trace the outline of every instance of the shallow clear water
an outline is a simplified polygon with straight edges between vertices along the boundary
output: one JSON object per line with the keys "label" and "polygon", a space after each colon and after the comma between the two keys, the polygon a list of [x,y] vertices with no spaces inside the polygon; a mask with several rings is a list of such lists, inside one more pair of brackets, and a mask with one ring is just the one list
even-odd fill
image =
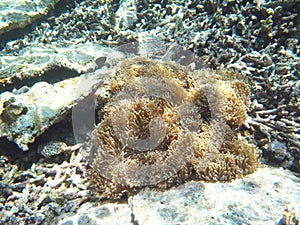
{"label": "shallow clear water", "polygon": [[299,1],[117,1],[65,0],[41,2],[1,0],[0,6],[0,224],[232,224],[298,224],[300,158],[300,108],[299,104],[300,84],[299,80],[300,28]]}

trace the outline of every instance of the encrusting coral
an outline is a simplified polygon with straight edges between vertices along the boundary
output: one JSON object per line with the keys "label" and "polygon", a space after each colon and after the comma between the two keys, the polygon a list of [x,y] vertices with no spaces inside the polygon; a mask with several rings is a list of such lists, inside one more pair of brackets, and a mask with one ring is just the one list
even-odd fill
{"label": "encrusting coral", "polygon": [[116,67],[108,86],[111,98],[100,96],[101,91],[96,91],[96,100],[98,104],[98,115],[101,119],[94,131],[89,156],[91,168],[91,180],[102,197],[120,198],[125,192],[129,193],[146,186],[157,188],[167,188],[191,179],[210,181],[229,181],[254,172],[258,164],[256,148],[239,135],[239,127],[246,123],[247,117],[246,113],[249,102],[249,90],[246,84],[232,77],[226,76],[207,69],[191,71],[180,65],[169,62],[160,62],[141,57],[125,60]]}

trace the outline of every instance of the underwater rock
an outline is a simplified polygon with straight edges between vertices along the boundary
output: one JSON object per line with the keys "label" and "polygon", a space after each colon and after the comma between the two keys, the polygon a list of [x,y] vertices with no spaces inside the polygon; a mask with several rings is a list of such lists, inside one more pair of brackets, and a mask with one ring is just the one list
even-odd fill
{"label": "underwater rock", "polygon": [[54,0],[44,1],[36,0],[32,1],[20,0],[16,1],[12,0],[0,1],[0,34],[2,34],[12,30],[16,28],[23,28],[27,25],[47,14],[50,10],[54,8],[55,4],[61,0]]}
{"label": "underwater rock", "polygon": [[265,151],[265,155],[264,159],[271,165],[279,165],[284,168],[290,169],[293,164],[294,159],[292,155],[288,152],[286,144],[278,142],[279,141],[275,140],[269,145],[270,149],[268,149]]}
{"label": "underwater rock", "polygon": [[189,71],[187,68],[171,62],[160,62],[141,57],[122,61],[115,69],[107,87],[101,86],[95,93],[105,92],[108,87],[111,95],[110,99],[96,95],[99,107],[98,115],[101,120],[93,132],[92,143],[87,159],[91,166],[92,181],[95,185],[99,194],[104,197],[119,198],[125,193],[137,190],[144,186],[158,187],[164,188],[179,184],[193,176],[195,180],[220,181],[229,181],[254,172],[258,164],[256,148],[238,135],[240,126],[246,123],[247,117],[246,111],[250,92],[245,83],[235,80],[236,76],[226,76],[210,70],[204,70]]}
{"label": "underwater rock", "polygon": [[128,201],[133,213],[134,220],[139,224],[149,225],[152,224],[273,224],[281,219],[284,210],[287,205],[293,204],[295,208],[294,211],[300,211],[299,179],[288,170],[267,167],[259,168],[256,173],[245,177],[241,180],[237,180],[230,183],[208,183],[190,182],[163,192],[148,190],[143,190],[134,196],[130,197]]}
{"label": "underwater rock", "polygon": [[[48,78],[43,78],[44,74],[49,71],[59,68],[63,68],[71,70],[78,73],[84,73],[93,71],[97,68],[96,59],[110,53],[111,50],[98,44],[92,44],[88,42],[83,44],[60,46],[42,46],[23,49],[18,55],[4,55],[0,57],[0,90],[9,90],[13,87],[17,87],[24,82],[21,82],[24,80],[29,81],[39,77],[43,80]],[[61,81],[70,77],[66,77],[60,76]]]}
{"label": "underwater rock", "polygon": [[[81,98],[89,94],[93,89],[93,85],[99,84],[100,80],[105,78],[105,76],[98,76],[92,73],[79,76],[74,78],[70,78],[54,84],[50,84],[46,82],[39,82],[35,84],[30,88],[24,88],[10,92],[5,92],[0,95],[0,137],[6,137],[10,140],[15,142],[22,150],[28,150],[28,144],[33,143],[36,137],[43,133],[52,125],[57,122],[61,121],[64,117]],[[90,83],[87,83],[86,89],[78,90],[78,87],[81,81],[86,79],[88,76]]]}
{"label": "underwater rock", "polygon": [[71,224],[75,225],[86,224],[94,224],[109,225],[113,224],[118,225],[131,225],[131,211],[128,204],[120,204],[108,203],[104,204],[90,203],[85,203],[78,210],[75,215],[71,215],[65,214],[59,217],[54,219],[50,224],[66,225]]}

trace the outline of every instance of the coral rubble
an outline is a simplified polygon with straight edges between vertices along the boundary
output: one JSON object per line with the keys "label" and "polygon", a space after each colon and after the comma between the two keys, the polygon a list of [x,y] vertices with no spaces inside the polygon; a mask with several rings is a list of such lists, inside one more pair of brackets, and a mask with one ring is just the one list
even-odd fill
{"label": "coral rubble", "polygon": [[[162,187],[168,187],[182,183],[193,176],[198,180],[215,181],[228,181],[255,172],[257,165],[257,157],[256,148],[238,135],[240,126],[245,123],[247,118],[246,109],[249,98],[249,91],[245,83],[235,80],[222,80],[222,76],[208,70],[190,71],[184,67],[174,63],[156,61],[145,58],[133,58],[120,63],[116,68],[110,82],[111,99],[104,99],[99,95],[95,96],[101,106],[98,114],[102,119],[93,132],[92,145],[89,158],[92,169],[93,181],[97,183],[98,190],[103,196],[120,197],[124,192],[135,190],[143,186]],[[225,117],[222,125],[221,117]],[[101,93],[98,89],[95,93]]]}

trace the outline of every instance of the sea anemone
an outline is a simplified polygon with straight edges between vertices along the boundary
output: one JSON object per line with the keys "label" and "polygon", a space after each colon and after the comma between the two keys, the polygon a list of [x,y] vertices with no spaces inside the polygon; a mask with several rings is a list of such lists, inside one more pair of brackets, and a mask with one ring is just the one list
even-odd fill
{"label": "sea anemone", "polygon": [[184,182],[189,179],[212,181],[230,181],[255,171],[257,166],[257,155],[255,146],[248,144],[246,140],[238,136],[239,128],[246,120],[247,116],[246,112],[249,101],[249,89],[244,82],[233,79],[222,80],[222,76],[211,70],[206,69],[195,71],[191,71],[180,65],[169,62],[162,62],[140,57],[125,60],[116,67],[109,82],[109,88],[111,95],[110,100],[95,96],[101,107],[97,113],[102,118],[93,131],[92,144],[89,156],[91,168],[92,182],[102,197],[120,198],[124,192],[130,193],[143,187],[167,188]]}

